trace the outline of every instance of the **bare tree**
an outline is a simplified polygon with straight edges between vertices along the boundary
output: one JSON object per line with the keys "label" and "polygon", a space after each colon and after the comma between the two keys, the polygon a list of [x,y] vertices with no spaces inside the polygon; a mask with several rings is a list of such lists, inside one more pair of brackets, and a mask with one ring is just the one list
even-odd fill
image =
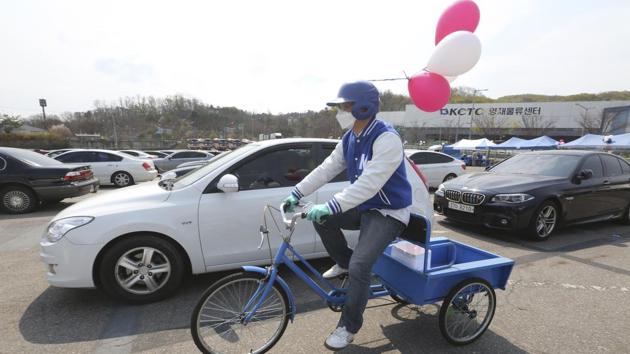
{"label": "bare tree", "polygon": [[601,132],[603,120],[603,115],[597,116],[592,114],[588,114],[588,110],[584,110],[586,111],[580,112],[580,118],[578,121],[579,125],[583,128],[583,132],[597,134]]}
{"label": "bare tree", "polygon": [[477,133],[487,136],[497,135],[500,130],[506,126],[507,118],[494,115],[483,114],[473,117],[473,130]]}
{"label": "bare tree", "polygon": [[549,129],[554,128],[554,122],[547,119],[545,119],[538,115],[533,115],[529,116],[523,115],[519,118],[521,118],[521,126],[524,130],[525,135],[535,136],[542,135]]}

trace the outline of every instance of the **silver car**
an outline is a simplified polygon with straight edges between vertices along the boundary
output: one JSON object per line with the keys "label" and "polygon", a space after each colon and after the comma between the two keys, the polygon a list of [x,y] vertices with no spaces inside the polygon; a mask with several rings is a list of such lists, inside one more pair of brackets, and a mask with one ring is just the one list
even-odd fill
{"label": "silver car", "polygon": [[201,151],[189,150],[185,150],[181,151],[177,151],[163,159],[156,160],[155,164],[159,171],[167,171],[175,168],[179,165],[183,163],[195,161],[209,160],[214,156],[213,154]]}

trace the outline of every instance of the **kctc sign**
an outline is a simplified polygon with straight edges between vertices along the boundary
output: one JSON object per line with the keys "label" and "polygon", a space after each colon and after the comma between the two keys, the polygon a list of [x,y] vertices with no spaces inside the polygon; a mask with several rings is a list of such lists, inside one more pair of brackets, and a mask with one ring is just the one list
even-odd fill
{"label": "kctc sign", "polygon": [[499,115],[504,116],[536,116],[541,115],[542,110],[540,106],[534,107],[494,107],[486,109],[482,108],[442,108],[440,111],[440,115],[447,116],[470,116],[474,115],[477,116],[487,114],[491,116]]}

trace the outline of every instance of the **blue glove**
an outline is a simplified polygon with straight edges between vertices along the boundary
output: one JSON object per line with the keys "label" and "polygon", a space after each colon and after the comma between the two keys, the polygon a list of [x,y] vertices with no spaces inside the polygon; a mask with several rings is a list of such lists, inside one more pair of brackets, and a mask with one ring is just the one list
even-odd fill
{"label": "blue glove", "polygon": [[326,204],[317,204],[312,207],[308,212],[306,216],[307,219],[311,221],[315,221],[319,223],[323,222],[322,218],[327,216],[332,215],[332,213],[329,208]]}
{"label": "blue glove", "polygon": [[289,212],[291,213],[295,211],[295,206],[297,206],[299,201],[295,196],[291,195],[289,196],[283,200],[283,205],[287,205],[285,212]]}

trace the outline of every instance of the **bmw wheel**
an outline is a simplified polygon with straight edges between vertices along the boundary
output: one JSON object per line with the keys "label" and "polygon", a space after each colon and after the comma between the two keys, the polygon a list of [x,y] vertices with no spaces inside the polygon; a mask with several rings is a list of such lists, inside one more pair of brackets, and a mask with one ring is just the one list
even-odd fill
{"label": "bmw wheel", "polygon": [[539,241],[547,240],[553,233],[557,226],[559,219],[558,206],[553,202],[548,200],[541,204],[533,215],[528,228],[528,235],[533,239]]}
{"label": "bmw wheel", "polygon": [[181,283],[185,274],[185,266],[183,258],[178,249],[169,242],[156,236],[144,235],[129,237],[115,244],[104,253],[101,259],[99,270],[100,284],[103,290],[113,297],[126,301],[139,303],[150,302],[162,299],[174,293]]}
{"label": "bmw wheel", "polygon": [[128,173],[123,171],[119,171],[112,175],[112,181],[115,185],[115,186],[120,188],[128,186],[134,184],[134,181],[132,176]]}
{"label": "bmw wheel", "polygon": [[38,206],[38,200],[33,191],[25,187],[19,186],[9,186],[0,190],[0,208],[5,212],[12,214],[18,214],[31,212]]}

